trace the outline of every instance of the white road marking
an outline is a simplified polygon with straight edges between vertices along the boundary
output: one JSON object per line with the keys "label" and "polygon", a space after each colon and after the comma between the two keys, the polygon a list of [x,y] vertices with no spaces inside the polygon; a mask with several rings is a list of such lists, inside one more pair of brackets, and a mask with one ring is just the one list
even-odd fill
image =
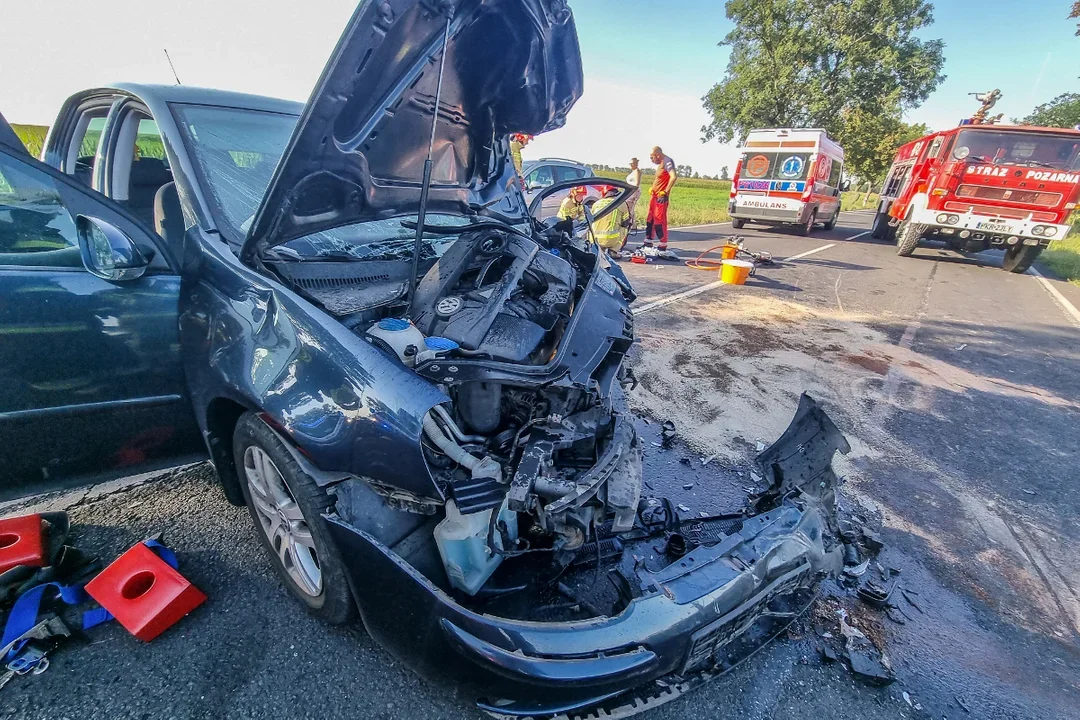
{"label": "white road marking", "polygon": [[[715,281],[707,284],[682,291],[650,298],[651,302],[632,309],[635,315],[643,314],[678,301],[695,296],[724,285],[725,283]],[[797,260],[834,247],[836,244],[829,244],[783,260],[787,261]]]}
{"label": "white road marking", "polygon": [[699,225],[671,227],[670,226],[669,231],[677,231],[694,229],[727,225],[731,224],[730,220],[725,222],[701,224]]}
{"label": "white road marking", "polygon": [[799,254],[785,258],[784,261],[792,261],[804,258],[834,247],[835,247],[835,244],[828,244],[821,247]]}
{"label": "white road marking", "polygon": [[844,239],[847,241],[849,241],[857,239],[865,236],[870,234],[870,231],[868,230],[851,237]]}
{"label": "white road marking", "polygon": [[[872,411],[869,425],[884,433],[884,424],[895,407],[897,402],[897,395],[902,379],[901,374],[894,361],[888,368],[883,387],[884,400],[876,404]],[[907,326],[899,342],[899,348],[909,351],[913,345],[917,332],[921,326],[921,322],[927,313],[932,286],[939,265],[935,262],[929,275],[919,307],[914,318]]]}
{"label": "white road marking", "polygon": [[1080,328],[1080,311],[1044,276],[1036,269],[1033,267],[1026,272],[1036,278],[1065,312],[1076,326]]}
{"label": "white road marking", "polygon": [[634,315],[639,315],[681,300],[698,295],[726,284],[719,281],[715,281],[710,283],[654,301],[633,310]]}

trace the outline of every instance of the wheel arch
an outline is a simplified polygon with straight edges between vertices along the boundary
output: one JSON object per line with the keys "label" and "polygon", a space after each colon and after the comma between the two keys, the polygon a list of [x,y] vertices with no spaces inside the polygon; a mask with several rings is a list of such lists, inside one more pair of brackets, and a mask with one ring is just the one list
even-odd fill
{"label": "wheel arch", "polygon": [[226,498],[232,505],[243,506],[245,503],[233,454],[233,437],[237,423],[242,415],[251,409],[233,399],[224,397],[218,397],[211,400],[207,407],[205,436],[210,455]]}

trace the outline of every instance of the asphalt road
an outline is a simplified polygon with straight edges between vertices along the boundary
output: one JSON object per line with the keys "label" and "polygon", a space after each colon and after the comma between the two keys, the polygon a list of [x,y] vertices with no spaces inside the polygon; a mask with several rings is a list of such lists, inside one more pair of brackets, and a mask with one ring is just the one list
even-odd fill
{"label": "asphalt road", "polygon": [[[753,226],[741,232],[750,248],[789,259],[762,270],[744,287],[709,287],[715,276],[672,263],[625,266],[639,293],[639,333],[647,335],[709,307],[747,297],[776,298],[834,314],[880,335],[896,349],[876,370],[862,403],[819,398],[861,451],[852,455],[844,503],[882,525],[884,566],[899,568],[914,597],[906,624],[880,622],[880,632],[899,682],[879,689],[854,681],[840,665],[821,663],[813,630],[781,639],[729,675],[644,717],[715,718],[1073,718],[1080,695],[1080,505],[1076,491],[1080,434],[1080,320],[1072,317],[1036,277],[1006,274],[993,254],[966,257],[938,249],[919,249],[913,258],[898,258],[890,246],[868,239],[869,214],[845,212],[837,229],[806,238]],[[210,471],[203,466],[118,492],[70,493],[46,502],[71,508],[76,545],[110,558],[153,532],[162,531],[180,556],[183,572],[210,597],[204,606],[151,644],[140,644],[115,625],[90,630],[88,642],[65,647],[42,676],[16,679],[0,692],[0,716],[146,718],[277,717],[459,718],[479,715],[465,701],[419,681],[370,640],[360,626],[330,629],[307,617],[283,592],[264,558],[247,511],[229,506],[214,485]],[[672,232],[672,246],[688,259],[716,243],[731,226],[711,226]],[[1080,307],[1078,288],[1052,283],[1066,298]]]}

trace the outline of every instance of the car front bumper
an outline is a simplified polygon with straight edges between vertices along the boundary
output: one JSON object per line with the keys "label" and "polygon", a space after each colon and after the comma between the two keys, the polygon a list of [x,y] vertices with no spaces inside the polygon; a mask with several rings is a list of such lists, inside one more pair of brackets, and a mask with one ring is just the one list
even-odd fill
{"label": "car front bumper", "polygon": [[577,621],[541,622],[502,618],[465,607],[424,575],[437,572],[407,540],[391,548],[332,513],[324,516],[341,554],[367,631],[383,646],[426,680],[445,686],[493,714],[517,717],[543,717],[579,710],[619,698],[650,681],[670,676],[678,684],[689,675],[717,673],[729,662],[726,651],[766,617],[794,617],[805,608],[822,578],[839,573],[844,552],[837,533],[833,453],[850,449],[841,434],[814,402],[805,395],[793,422],[781,438],[757,458],[771,487],[753,502],[754,511],[717,542],[699,544],[681,558],[655,571],[636,563],[629,581],[637,584],[636,596],[620,613]]}
{"label": "car front bumper", "polygon": [[[994,245],[1014,245],[1019,244],[1047,246],[1051,241],[1065,238],[1070,229],[1069,225],[1026,219],[1006,218],[945,210],[923,209],[914,209],[911,214],[911,221],[924,226],[930,231],[940,235],[959,237],[963,239],[982,240]],[[1033,231],[1035,227],[1054,228],[1053,234],[1037,234]],[[959,220],[955,223],[945,223],[938,220],[941,215],[954,216]]]}

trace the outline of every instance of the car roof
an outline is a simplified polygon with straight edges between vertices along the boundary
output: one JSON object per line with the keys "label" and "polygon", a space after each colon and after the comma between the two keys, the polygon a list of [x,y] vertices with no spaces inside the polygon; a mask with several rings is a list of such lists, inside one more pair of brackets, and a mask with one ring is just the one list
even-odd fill
{"label": "car roof", "polygon": [[216,89],[182,85],[165,85],[126,83],[116,83],[99,89],[104,91],[114,90],[135,96],[146,101],[158,101],[173,104],[196,104],[274,112],[299,116],[304,107],[304,103],[265,96]]}

